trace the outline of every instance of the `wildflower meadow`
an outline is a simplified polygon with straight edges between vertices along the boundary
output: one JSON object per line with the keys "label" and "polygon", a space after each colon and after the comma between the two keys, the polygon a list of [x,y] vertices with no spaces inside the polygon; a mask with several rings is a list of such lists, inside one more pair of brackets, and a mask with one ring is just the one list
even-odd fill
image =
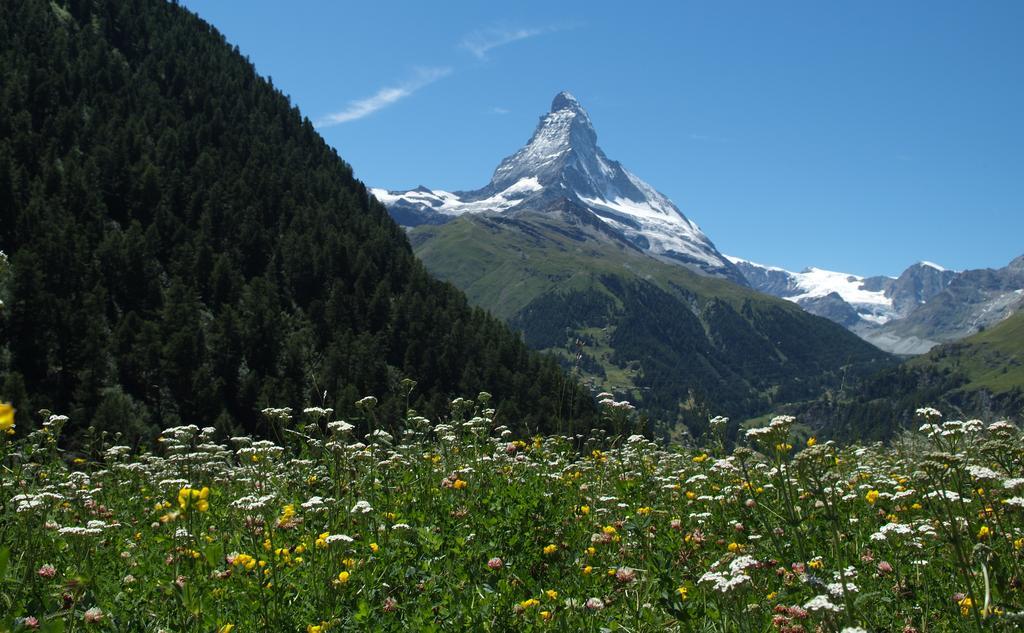
{"label": "wildflower meadow", "polygon": [[[0,410],[0,631],[341,632],[345,631],[869,631],[981,631],[1013,629],[1024,607],[1024,447],[1019,430],[1006,422],[944,421],[938,411],[922,408],[920,429],[886,445],[848,446],[795,438],[792,417],[779,417],[726,443],[726,419],[716,418],[699,446],[663,446],[638,436],[596,431],[587,436],[514,437],[497,416],[488,394],[457,400],[446,420],[430,421],[411,412],[404,420],[376,420],[371,397],[360,402],[365,419],[338,421],[330,409],[266,409],[270,439],[218,436],[214,429],[191,425],[165,429],[153,450],[133,449],[104,436],[75,452],[59,448],[64,416]],[[628,428],[629,407],[606,397],[607,429]]]}

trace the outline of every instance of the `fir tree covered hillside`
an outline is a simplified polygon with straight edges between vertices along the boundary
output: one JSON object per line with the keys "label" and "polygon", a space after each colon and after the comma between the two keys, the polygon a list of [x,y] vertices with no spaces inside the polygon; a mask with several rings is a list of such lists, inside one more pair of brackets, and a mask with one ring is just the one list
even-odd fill
{"label": "fir tree covered hillside", "polygon": [[461,292],[430,277],[413,255],[404,234],[308,120],[215,29],[181,7],[161,0],[23,0],[0,3],[0,248],[8,255],[0,280],[0,394],[26,413],[43,408],[69,414],[79,430],[88,424],[141,436],[181,421],[260,433],[263,406],[333,406],[340,415],[356,415],[353,403],[367,393],[380,397],[377,414],[384,419],[407,406],[403,377],[419,381],[407,404],[428,415],[442,415],[451,396],[489,390],[501,404],[500,422],[533,430],[552,430],[557,421],[571,418],[580,426],[593,423],[594,405],[551,361],[531,352],[500,322],[468,304]]}

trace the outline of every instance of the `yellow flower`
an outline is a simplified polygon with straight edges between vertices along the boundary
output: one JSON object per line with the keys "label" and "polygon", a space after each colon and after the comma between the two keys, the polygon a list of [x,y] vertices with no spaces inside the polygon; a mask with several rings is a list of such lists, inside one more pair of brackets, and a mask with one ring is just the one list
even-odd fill
{"label": "yellow flower", "polygon": [[533,598],[520,602],[519,605],[524,609],[528,609],[539,604],[539,600]]}
{"label": "yellow flower", "polygon": [[341,571],[337,578],[339,582],[343,584],[348,582],[350,578],[350,573],[347,571]]}
{"label": "yellow flower", "polygon": [[808,447],[812,447],[816,445],[817,441],[815,437],[809,437],[806,442],[806,446]]}
{"label": "yellow flower", "polygon": [[969,596],[967,596],[960,600],[958,604],[959,604],[962,616],[967,616],[969,613],[973,605],[973,602]]}
{"label": "yellow flower", "polygon": [[874,505],[879,497],[879,492],[876,490],[870,490],[865,496],[866,501],[870,504]]}
{"label": "yellow flower", "polygon": [[592,566],[588,565],[582,568],[582,572],[584,575],[588,575],[592,573],[593,569]]}
{"label": "yellow flower", "polygon": [[456,479],[452,487],[458,490],[464,489],[467,485],[468,485],[466,481],[460,479]]}
{"label": "yellow flower", "polygon": [[345,567],[350,568],[350,569],[355,567],[356,563],[355,559],[351,558],[345,558],[347,559],[343,559],[342,563]]}
{"label": "yellow flower", "polygon": [[978,532],[977,537],[980,540],[986,539],[990,535],[991,531],[987,525],[982,525]]}
{"label": "yellow flower", "polygon": [[743,545],[736,542],[730,542],[728,546],[728,551],[733,553],[738,552],[743,550]]}
{"label": "yellow flower", "polygon": [[549,611],[541,611],[539,615],[543,620],[548,620],[552,617],[552,613]]}
{"label": "yellow flower", "polygon": [[327,548],[329,545],[327,539],[330,535],[329,531],[319,534],[319,535],[315,542],[315,547],[320,548]]}
{"label": "yellow flower", "polygon": [[246,554],[238,554],[234,557],[233,562],[234,564],[243,566],[247,570],[252,570],[256,566],[257,562],[253,557]]}
{"label": "yellow flower", "polygon": [[679,595],[681,600],[685,601],[688,596],[688,589],[683,586],[679,586],[676,591]]}
{"label": "yellow flower", "polygon": [[12,434],[16,425],[15,424],[14,417],[16,410],[10,403],[0,402],[0,432]]}
{"label": "yellow flower", "polygon": [[558,595],[559,595],[557,591],[555,590],[547,590],[546,589],[545,594],[549,599],[553,600],[557,599]]}
{"label": "yellow flower", "polygon": [[1024,549],[1024,538],[1017,538],[1013,543],[1014,548],[1015,550],[1019,550]]}
{"label": "yellow flower", "polygon": [[287,523],[291,519],[293,518],[296,512],[293,504],[286,504],[282,510],[281,515],[279,519],[279,524]]}
{"label": "yellow flower", "polygon": [[235,625],[231,623],[228,623],[223,625],[217,629],[217,633],[230,633],[235,627]]}
{"label": "yellow flower", "polygon": [[596,555],[596,550],[593,546],[589,546],[586,551],[588,555],[588,556],[592,556]]}
{"label": "yellow flower", "polygon": [[701,463],[708,459],[708,455],[705,453],[701,453],[701,454],[693,457],[692,460],[695,463]]}
{"label": "yellow flower", "polygon": [[649,507],[642,507],[637,509],[637,514],[643,516],[649,515],[651,513],[652,509]]}
{"label": "yellow flower", "polygon": [[379,546],[378,544],[374,542],[369,544],[369,547],[373,553],[377,553],[379,550]]}
{"label": "yellow flower", "polygon": [[178,502],[179,506],[182,511],[187,511],[193,507],[200,512],[206,512],[209,507],[208,499],[210,491],[208,487],[204,487],[199,490],[188,488],[183,488],[179,490],[178,497]]}
{"label": "yellow flower", "polygon": [[919,503],[916,502],[912,504],[911,509],[916,510],[921,510],[923,506]]}
{"label": "yellow flower", "polygon": [[543,553],[546,555],[550,555],[555,553],[558,549],[557,545],[553,544],[549,544],[543,548]]}
{"label": "yellow flower", "polygon": [[602,531],[606,534],[610,535],[614,535],[617,531],[615,527],[610,525],[609,525],[602,527]]}
{"label": "yellow flower", "polygon": [[579,510],[580,514],[584,515],[588,515],[590,511],[590,509],[588,505],[582,505]]}
{"label": "yellow flower", "polygon": [[779,443],[775,445],[776,451],[781,452],[787,452],[792,449],[792,444],[786,443]]}
{"label": "yellow flower", "polygon": [[777,592],[773,591],[766,595],[766,601],[770,602],[774,600],[777,596]]}
{"label": "yellow flower", "polygon": [[807,566],[813,569],[821,569],[823,566],[823,560],[819,557],[807,562]]}
{"label": "yellow flower", "polygon": [[695,499],[697,496],[696,492],[690,491],[685,492],[687,499],[691,500]]}

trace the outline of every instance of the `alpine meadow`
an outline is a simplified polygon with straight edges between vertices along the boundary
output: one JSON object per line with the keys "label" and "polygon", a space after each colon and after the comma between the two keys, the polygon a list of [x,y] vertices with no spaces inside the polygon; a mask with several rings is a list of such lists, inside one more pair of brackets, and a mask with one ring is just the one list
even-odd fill
{"label": "alpine meadow", "polygon": [[1013,35],[1024,9],[1008,0],[978,6],[911,2],[885,9],[854,3],[627,6],[616,3],[519,4],[219,3],[209,0],[11,0],[0,3],[0,633],[340,633],[344,631],[578,631],[592,633],[920,633],[1024,629],[1024,254],[1024,180],[1024,42]]}

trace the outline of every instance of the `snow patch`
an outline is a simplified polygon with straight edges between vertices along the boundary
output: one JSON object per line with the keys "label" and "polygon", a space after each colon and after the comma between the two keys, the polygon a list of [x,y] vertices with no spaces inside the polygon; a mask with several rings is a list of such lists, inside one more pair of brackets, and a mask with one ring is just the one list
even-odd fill
{"label": "snow patch", "polygon": [[811,267],[800,273],[791,273],[796,278],[797,286],[804,293],[788,298],[794,301],[819,297],[835,292],[845,301],[855,306],[875,306],[892,308],[892,300],[885,296],[884,291],[871,291],[863,288],[864,278],[850,274]]}
{"label": "snow patch", "polygon": [[723,255],[727,260],[734,264],[745,264],[770,271],[779,272],[783,272],[792,275],[796,274],[780,267],[771,266],[762,264],[738,257],[727,255]]}
{"label": "snow patch", "polygon": [[466,213],[501,212],[516,206],[525,196],[542,190],[543,188],[536,177],[527,177],[519,180],[500,192],[483,199],[468,201],[464,200],[454,193],[441,190],[412,190],[404,192],[392,192],[382,189],[370,189],[374,196],[384,204],[389,207],[401,202],[416,206],[424,207],[441,214],[455,216]]}

